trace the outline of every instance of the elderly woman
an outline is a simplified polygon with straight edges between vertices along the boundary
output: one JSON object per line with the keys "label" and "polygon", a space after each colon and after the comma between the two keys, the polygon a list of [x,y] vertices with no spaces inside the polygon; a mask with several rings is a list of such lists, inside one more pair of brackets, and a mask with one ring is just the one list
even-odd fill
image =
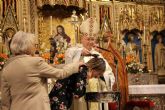
{"label": "elderly woman", "polygon": [[51,78],[62,79],[67,77],[73,74],[78,72],[79,65],[81,65],[81,63],[80,62],[74,63],[72,63],[63,67],[63,69],[58,69],[51,66],[46,63],[42,58],[33,56],[35,52],[35,45],[36,37],[32,34],[19,31],[14,36],[11,43],[11,50],[14,56],[14,57],[10,58],[5,66],[3,70],[2,77],[2,85],[1,89],[2,95],[2,110],[50,110],[50,106],[49,99],[47,91],[47,78]]}

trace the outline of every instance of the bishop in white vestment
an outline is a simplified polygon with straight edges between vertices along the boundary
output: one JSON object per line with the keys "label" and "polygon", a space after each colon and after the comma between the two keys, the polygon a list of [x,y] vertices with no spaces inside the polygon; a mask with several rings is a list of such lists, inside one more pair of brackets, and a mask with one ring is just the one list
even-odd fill
{"label": "bishop in white vestment", "polygon": [[[81,60],[84,62],[90,61],[89,60],[93,57],[87,56],[85,55],[90,54],[98,54],[99,56],[99,57],[103,58],[103,56],[98,52],[92,48],[93,44],[93,42],[97,36],[97,34],[99,31],[99,27],[96,21],[97,20],[93,18],[89,18],[82,23],[80,27],[80,31],[81,31],[83,35],[81,37],[81,41],[82,45],[78,45],[78,44],[74,47],[68,48],[65,54],[65,60],[66,64],[69,63],[73,62],[77,62]],[[111,68],[106,60],[104,59],[106,63],[106,70],[103,75],[104,75],[105,82],[102,81],[102,80],[94,78],[88,80],[87,91],[88,92],[93,92],[106,91],[111,89],[115,81],[115,78]],[[74,100],[73,106],[71,110],[85,110],[87,109],[86,104],[84,97],[82,97],[82,98]],[[90,110],[100,110],[99,105],[98,103],[91,103],[90,106]],[[108,106],[106,103],[105,110],[108,110]]]}

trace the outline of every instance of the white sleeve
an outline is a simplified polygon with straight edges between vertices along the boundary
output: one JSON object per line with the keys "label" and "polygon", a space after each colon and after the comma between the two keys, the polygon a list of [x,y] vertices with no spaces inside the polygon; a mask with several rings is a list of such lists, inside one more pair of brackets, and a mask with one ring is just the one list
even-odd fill
{"label": "white sleeve", "polygon": [[104,73],[104,77],[106,82],[107,87],[110,87],[112,89],[114,82],[115,84],[115,80],[114,73],[113,74],[112,69],[109,65],[107,61],[105,59],[106,65],[106,69]]}

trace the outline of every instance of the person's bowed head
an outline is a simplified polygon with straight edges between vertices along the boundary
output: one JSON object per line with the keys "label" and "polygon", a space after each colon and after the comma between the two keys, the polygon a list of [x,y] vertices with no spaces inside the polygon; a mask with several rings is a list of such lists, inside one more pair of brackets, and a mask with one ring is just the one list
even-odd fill
{"label": "person's bowed head", "polygon": [[104,73],[106,68],[106,64],[104,60],[101,58],[97,58],[99,57],[95,55],[94,58],[93,58],[86,63],[86,65],[88,68],[88,72],[87,77],[88,79],[93,78],[98,78],[104,75],[102,74]]}

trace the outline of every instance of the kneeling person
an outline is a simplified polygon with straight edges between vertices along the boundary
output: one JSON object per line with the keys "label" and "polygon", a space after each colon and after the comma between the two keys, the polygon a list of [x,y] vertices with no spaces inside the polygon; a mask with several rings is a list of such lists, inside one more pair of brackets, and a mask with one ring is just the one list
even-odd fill
{"label": "kneeling person", "polygon": [[[106,67],[105,61],[101,58],[98,58],[97,55],[94,55],[94,58],[93,58],[86,63],[85,65],[81,66],[79,72],[67,78],[61,80],[57,80],[56,83],[51,91],[49,95],[50,99],[51,106],[51,110],[64,110],[69,109],[72,103],[73,98],[79,98],[83,96],[86,92],[91,90],[88,90],[89,87],[87,86],[91,86],[92,85],[87,85],[87,82],[91,80],[88,79],[95,78],[98,80],[99,80],[100,88],[106,88],[105,84],[101,77],[102,77]],[[85,89],[87,88],[87,90]]]}

